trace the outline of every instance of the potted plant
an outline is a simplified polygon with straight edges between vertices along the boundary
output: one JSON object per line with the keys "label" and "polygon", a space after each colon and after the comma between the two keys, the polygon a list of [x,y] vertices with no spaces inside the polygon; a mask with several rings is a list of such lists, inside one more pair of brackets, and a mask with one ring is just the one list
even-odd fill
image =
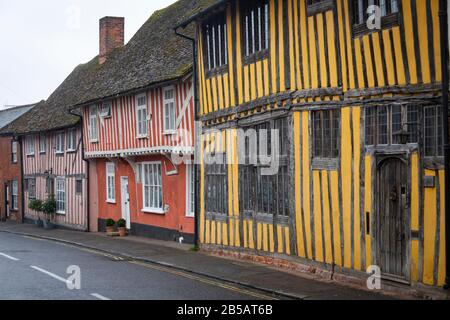
{"label": "potted plant", "polygon": [[126,220],[124,219],[120,219],[117,223],[119,233],[120,237],[125,237],[126,235],[127,230],[126,229]]}
{"label": "potted plant", "polygon": [[56,201],[53,195],[50,195],[46,201],[42,204],[42,212],[46,215],[46,219],[44,221],[44,228],[48,230],[54,229],[55,225],[51,222],[52,219],[56,213]]}
{"label": "potted plant", "polygon": [[34,211],[38,213],[38,220],[36,220],[36,225],[39,227],[43,227],[43,222],[40,217],[39,212],[40,214],[43,210],[43,201],[36,199],[34,199],[29,202],[29,209]]}
{"label": "potted plant", "polygon": [[116,224],[116,222],[112,219],[107,219],[106,222],[106,230],[107,234],[112,234],[114,232],[114,228]]}

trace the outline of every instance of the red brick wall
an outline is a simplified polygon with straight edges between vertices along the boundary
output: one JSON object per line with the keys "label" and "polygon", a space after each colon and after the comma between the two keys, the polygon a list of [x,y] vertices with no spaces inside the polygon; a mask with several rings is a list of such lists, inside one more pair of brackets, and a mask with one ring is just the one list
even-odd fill
{"label": "red brick wall", "polygon": [[118,17],[105,17],[100,20],[100,40],[99,47],[100,45],[99,60],[100,64],[104,63],[108,55],[115,49],[124,45],[124,18]]}
{"label": "red brick wall", "polygon": [[0,148],[2,155],[0,158],[0,218],[2,219],[6,218],[5,189],[8,184],[10,192],[9,197],[9,203],[11,204],[12,183],[13,179],[18,181],[18,205],[19,209],[16,211],[10,210],[10,219],[21,222],[23,214],[21,196],[22,198],[22,187],[21,164],[21,155],[20,144],[18,144],[17,156],[18,160],[16,164],[12,164],[12,155],[11,153],[12,137],[0,137]]}

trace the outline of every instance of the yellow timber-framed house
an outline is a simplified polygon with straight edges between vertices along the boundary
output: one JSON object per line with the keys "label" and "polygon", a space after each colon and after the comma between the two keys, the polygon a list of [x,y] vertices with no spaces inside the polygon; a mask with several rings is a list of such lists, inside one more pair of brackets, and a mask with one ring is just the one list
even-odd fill
{"label": "yellow timber-framed house", "polygon": [[[230,0],[217,2],[184,23],[197,23],[197,38],[198,120],[202,121],[198,232],[202,248],[252,257],[276,264],[296,264],[342,274],[365,275],[368,266],[379,266],[384,278],[408,284],[443,285],[445,281],[445,258],[443,124],[440,105],[441,65],[439,15],[439,0]],[[259,138],[265,130],[275,129],[278,134],[268,146],[278,146],[277,174],[265,175],[263,161],[249,162],[251,151],[264,152],[263,146],[246,133],[251,128]],[[366,11],[370,4],[378,5],[375,20]],[[207,162],[205,154],[228,161]],[[237,152],[241,144],[246,153]]]}

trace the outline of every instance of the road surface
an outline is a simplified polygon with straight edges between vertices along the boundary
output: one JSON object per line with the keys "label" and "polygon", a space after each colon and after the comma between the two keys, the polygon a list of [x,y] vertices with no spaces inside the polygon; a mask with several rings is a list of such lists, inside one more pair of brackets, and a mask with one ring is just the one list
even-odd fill
{"label": "road surface", "polygon": [[158,266],[132,261],[125,261],[117,257],[106,255],[102,253],[43,240],[10,234],[0,233],[0,300],[157,300],[256,300],[273,298],[266,294],[200,277],[187,273],[175,270],[169,267]]}

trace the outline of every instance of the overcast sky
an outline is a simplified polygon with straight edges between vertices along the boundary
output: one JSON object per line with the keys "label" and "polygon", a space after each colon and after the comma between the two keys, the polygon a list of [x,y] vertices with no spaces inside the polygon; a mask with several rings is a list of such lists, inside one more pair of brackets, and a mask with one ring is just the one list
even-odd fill
{"label": "overcast sky", "polygon": [[7,105],[19,105],[33,103],[47,98],[78,64],[87,62],[98,54],[98,20],[105,16],[120,16],[125,17],[125,28],[126,42],[130,39],[154,11],[166,7],[176,0],[43,0],[36,1],[30,0],[0,0],[0,109]]}

